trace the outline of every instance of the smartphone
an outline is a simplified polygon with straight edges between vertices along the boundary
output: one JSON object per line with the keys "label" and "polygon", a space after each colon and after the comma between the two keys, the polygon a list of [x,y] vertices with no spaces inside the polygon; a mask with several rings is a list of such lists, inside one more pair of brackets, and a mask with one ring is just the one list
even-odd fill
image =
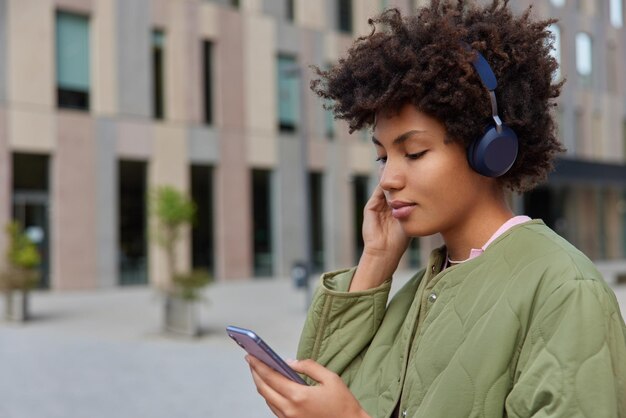
{"label": "smartphone", "polygon": [[251,355],[260,360],[273,369],[295,382],[305,385],[308,384],[278,355],[254,332],[250,330],[233,326],[228,326],[226,330],[229,336],[240,346]]}

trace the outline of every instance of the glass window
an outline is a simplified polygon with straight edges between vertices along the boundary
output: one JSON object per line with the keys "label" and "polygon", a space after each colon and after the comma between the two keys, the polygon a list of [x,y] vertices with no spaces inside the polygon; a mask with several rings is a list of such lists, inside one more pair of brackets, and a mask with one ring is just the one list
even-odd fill
{"label": "glass window", "polygon": [[253,229],[253,269],[256,277],[270,277],[273,273],[272,215],[271,194],[271,171],[265,170],[253,169],[251,174],[252,176],[252,207]]}
{"label": "glass window", "polygon": [[364,217],[363,213],[365,205],[369,198],[369,191],[368,186],[369,180],[368,176],[358,175],[353,178],[352,184],[353,190],[352,189],[353,203],[353,232],[354,230],[353,240],[355,248],[355,261],[357,264],[364,248],[364,244],[362,234],[362,226]]}
{"label": "glass window", "polygon": [[165,53],[164,49],[165,43],[165,35],[163,31],[159,30],[153,30],[152,35],[152,62],[153,68],[152,72],[153,78],[153,116],[157,119],[164,119],[164,69]]}
{"label": "glass window", "polygon": [[[327,138],[332,139],[335,137],[335,129],[334,114],[332,110],[328,109],[324,109],[325,117],[325,121],[326,131],[325,133]],[[327,105],[332,105],[332,101],[326,101]]]}
{"label": "glass window", "polygon": [[553,80],[559,80],[561,77],[561,34],[560,27],[555,24],[551,24],[548,29],[552,34],[554,39],[553,46],[551,50],[551,54],[556,60],[559,66],[556,70],[553,75]]}
{"label": "glass window", "polygon": [[280,131],[289,132],[294,132],[297,128],[299,120],[300,106],[300,94],[299,90],[300,84],[300,77],[295,56],[279,55],[277,68],[278,90],[278,122]]}
{"label": "glass window", "polygon": [[295,7],[294,0],[286,0],[286,17],[287,21],[293,22],[295,19]]}
{"label": "glass window", "polygon": [[617,28],[621,28],[623,25],[623,0],[610,0],[610,20],[612,25]]}
{"label": "glass window", "polygon": [[195,269],[205,269],[214,274],[214,213],[213,209],[214,197],[214,183],[213,167],[204,165],[191,165],[191,190],[192,198],[197,207],[195,221],[192,228],[192,267]]}
{"label": "glass window", "polygon": [[58,107],[85,110],[89,110],[90,74],[90,46],[89,19],[84,16],[63,12],[56,12],[56,65],[57,99]]}
{"label": "glass window", "polygon": [[577,71],[583,84],[586,85],[591,85],[592,67],[592,42],[591,38],[587,33],[579,32],[576,36],[576,63]]}
{"label": "glass window", "polygon": [[338,0],[337,7],[338,29],[341,32],[348,33],[352,33],[352,0]]}
{"label": "glass window", "polygon": [[210,125],[213,121],[213,109],[212,76],[212,59],[213,49],[212,42],[208,41],[203,41],[203,58],[204,104],[204,122]]}
{"label": "glass window", "polygon": [[323,190],[323,174],[319,172],[309,172],[310,209],[311,223],[310,238],[310,244],[312,260],[312,271],[316,272],[320,272],[324,270],[324,241]]}
{"label": "glass window", "polygon": [[146,197],[147,193],[147,163],[142,161],[136,161],[120,160],[118,164],[118,257],[119,284],[125,285],[148,284],[148,256],[147,207]]}

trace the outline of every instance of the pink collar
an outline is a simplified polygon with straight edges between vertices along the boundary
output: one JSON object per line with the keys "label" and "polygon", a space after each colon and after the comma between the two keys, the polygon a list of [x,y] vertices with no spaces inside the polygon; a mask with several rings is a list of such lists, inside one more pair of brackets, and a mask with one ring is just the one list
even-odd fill
{"label": "pink collar", "polygon": [[[512,218],[505,222],[491,237],[481,248],[477,249],[471,249],[469,257],[461,262],[467,261],[476,257],[482,254],[489,245],[500,236],[508,230],[514,226],[531,220],[531,218],[527,216],[523,215],[519,215]],[[449,263],[446,256],[446,268]]]}

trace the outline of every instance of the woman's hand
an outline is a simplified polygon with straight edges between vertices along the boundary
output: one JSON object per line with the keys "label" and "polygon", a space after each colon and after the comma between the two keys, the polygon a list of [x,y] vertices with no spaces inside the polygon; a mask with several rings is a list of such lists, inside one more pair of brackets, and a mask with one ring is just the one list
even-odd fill
{"label": "woman's hand", "polygon": [[307,386],[294,382],[275,371],[253,356],[247,355],[246,360],[249,364],[258,393],[262,396],[275,415],[280,418],[334,418],[339,417],[352,418],[362,418],[369,417],[340,377],[312,360],[293,361],[290,365],[296,372],[305,374],[319,383],[315,386]]}
{"label": "woman's hand", "polygon": [[401,258],[408,246],[410,239],[405,233],[399,221],[393,217],[382,188],[378,185],[364,208],[364,219],[362,229],[364,244],[364,250],[349,291],[363,290],[379,286],[392,275],[396,269]]}

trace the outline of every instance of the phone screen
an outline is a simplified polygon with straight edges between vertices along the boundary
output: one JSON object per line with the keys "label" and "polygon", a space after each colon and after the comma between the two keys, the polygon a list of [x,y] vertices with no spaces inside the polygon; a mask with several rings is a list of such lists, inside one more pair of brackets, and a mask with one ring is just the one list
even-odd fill
{"label": "phone screen", "polygon": [[286,377],[298,383],[306,385],[307,383],[279,356],[253,331],[243,328],[233,326],[229,326],[225,329],[230,337],[249,354],[262,361],[268,366],[282,374]]}

